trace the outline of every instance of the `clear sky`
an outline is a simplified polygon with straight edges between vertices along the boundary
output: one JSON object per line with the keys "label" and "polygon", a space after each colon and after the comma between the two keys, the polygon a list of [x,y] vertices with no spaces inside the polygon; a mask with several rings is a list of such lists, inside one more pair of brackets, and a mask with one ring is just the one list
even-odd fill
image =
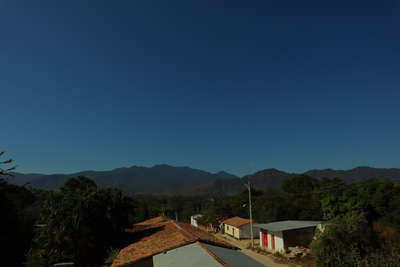
{"label": "clear sky", "polygon": [[0,151],[8,151],[1,159],[14,158],[18,173],[72,173],[87,170],[105,171],[134,165],[148,167],[159,164],[190,167],[215,173],[222,170],[240,176],[271,168],[300,173],[312,169],[328,168],[346,170],[361,166],[385,168],[400,168],[400,1],[231,1],[161,1],[153,0],[117,1],[42,1],[0,0],[0,84],[1,112]]}

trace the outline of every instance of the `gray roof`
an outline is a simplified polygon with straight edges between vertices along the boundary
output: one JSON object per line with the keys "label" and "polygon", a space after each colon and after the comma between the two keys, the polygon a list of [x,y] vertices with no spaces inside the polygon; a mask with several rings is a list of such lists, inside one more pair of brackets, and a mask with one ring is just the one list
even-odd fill
{"label": "gray roof", "polygon": [[[153,267],[164,266],[184,267],[193,266],[199,266],[222,267],[222,265],[212,256],[197,243],[194,243],[174,249],[170,250],[160,254],[153,256]],[[255,267],[263,267],[265,266],[239,251],[203,243],[201,243],[215,255],[229,266],[234,267],[250,266]]]}
{"label": "gray roof", "polygon": [[322,223],[321,221],[292,221],[288,220],[290,221],[283,221],[270,223],[264,224],[258,224],[253,226],[256,227],[270,231],[275,231],[273,232],[282,231],[297,229],[312,227],[315,227]]}
{"label": "gray roof", "polygon": [[219,263],[208,253],[196,243],[193,243],[188,245],[180,247],[170,250],[165,253],[163,253],[153,256],[153,266],[157,267],[162,266],[172,266],[176,267],[195,266],[206,266],[221,267],[223,266]]}
{"label": "gray roof", "polygon": [[265,267],[265,265],[264,265],[243,253],[243,252],[212,245],[203,243],[204,246],[206,247],[229,266],[232,267],[241,267],[245,266],[258,267]]}

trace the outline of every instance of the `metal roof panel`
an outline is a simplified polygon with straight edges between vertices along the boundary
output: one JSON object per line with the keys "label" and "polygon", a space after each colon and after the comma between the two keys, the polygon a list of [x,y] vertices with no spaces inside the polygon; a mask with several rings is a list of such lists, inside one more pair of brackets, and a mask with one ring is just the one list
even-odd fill
{"label": "metal roof panel", "polygon": [[297,229],[312,227],[315,227],[322,223],[321,221],[283,221],[279,222],[276,222],[264,224],[258,224],[253,226],[264,229],[265,229],[269,231],[274,231],[274,232],[290,230]]}
{"label": "metal roof panel", "polygon": [[[153,261],[154,267],[169,266],[179,267],[202,266],[221,267],[223,266],[206,251],[202,247],[196,243],[191,244],[174,249],[170,250],[165,253],[163,253],[153,256]],[[229,251],[232,249],[222,248]]]}
{"label": "metal roof panel", "polygon": [[266,266],[262,264],[240,251],[230,249],[226,249],[221,247],[203,243],[203,245],[207,248],[220,259],[228,265],[228,266],[233,267],[241,267],[245,266],[260,267],[264,267]]}

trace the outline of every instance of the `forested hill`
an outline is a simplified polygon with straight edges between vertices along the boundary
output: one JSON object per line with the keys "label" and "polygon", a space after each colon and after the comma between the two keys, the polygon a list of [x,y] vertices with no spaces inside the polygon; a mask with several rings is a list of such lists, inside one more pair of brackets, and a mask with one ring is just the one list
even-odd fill
{"label": "forested hill", "polygon": [[325,177],[329,178],[334,177],[338,177],[342,178],[344,182],[348,183],[353,182],[359,182],[372,177],[376,178],[395,179],[399,178],[398,180],[393,180],[393,183],[399,183],[400,181],[400,169],[394,168],[389,168],[385,169],[383,168],[373,168],[364,166],[362,167],[358,167],[347,171],[327,169],[323,170],[311,170],[305,173],[306,174],[315,178],[318,179]]}
{"label": "forested hill", "polygon": [[[50,175],[36,174],[28,174],[14,173],[15,177],[10,177],[8,182],[20,185],[30,182],[28,186],[40,189],[59,189],[67,179],[72,177],[85,176],[95,181],[98,186],[105,187],[119,188],[127,194],[164,194],[215,195],[236,194],[243,188],[247,178],[251,178],[251,185],[260,189],[280,189],[281,185],[284,180],[300,174],[292,173],[288,173],[274,169],[266,169],[244,177],[240,180],[235,176],[222,171],[218,173],[214,174],[208,172],[187,167],[175,167],[167,165],[157,165],[151,168],[134,166],[129,168],[121,168],[110,171],[88,171],[72,174],[54,174]],[[345,183],[362,181],[373,177],[377,178],[392,179],[393,183],[400,183],[400,169],[394,168],[384,169],[365,167],[358,167],[351,170],[345,171],[328,169],[322,170],[311,170],[305,173],[310,176],[319,179],[323,178],[340,177]]]}
{"label": "forested hill", "polygon": [[134,166],[127,168],[120,168],[110,171],[87,171],[71,174],[53,174],[49,175],[37,174],[29,174],[13,173],[16,177],[10,177],[8,182],[22,185],[29,182],[30,187],[47,190],[60,188],[66,180],[72,177],[84,176],[94,180],[99,187],[104,187],[119,188],[128,194],[167,194],[181,188],[198,186],[209,182],[214,179],[227,179],[237,177],[222,171],[216,174],[212,174],[208,172],[187,167],[175,167],[167,165],[156,165],[150,168]]}

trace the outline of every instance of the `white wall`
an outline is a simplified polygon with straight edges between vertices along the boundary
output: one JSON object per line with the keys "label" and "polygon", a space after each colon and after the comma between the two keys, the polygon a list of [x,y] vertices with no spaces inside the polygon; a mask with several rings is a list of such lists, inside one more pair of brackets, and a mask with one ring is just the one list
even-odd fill
{"label": "white wall", "polygon": [[[272,243],[272,236],[274,236],[275,242],[275,251],[284,251],[284,244],[283,235],[282,231],[275,232],[269,231],[268,232],[268,244],[267,248],[273,250]],[[266,247],[264,243],[263,244],[262,231],[258,232],[260,239],[260,246],[262,247]]]}
{"label": "white wall", "polygon": [[198,221],[196,221],[202,217],[202,215],[198,214],[196,215],[191,216],[191,225],[197,227],[198,227]]}
{"label": "white wall", "polygon": [[[268,233],[275,236],[275,250],[278,251],[284,251],[284,244],[283,235],[282,231],[278,231],[280,232],[270,232]],[[270,246],[271,244],[271,250],[272,248],[272,239],[270,244],[269,242]]]}
{"label": "white wall", "polygon": [[225,225],[225,234],[227,234],[236,238],[239,239],[241,238],[241,232],[239,228],[226,224]]}
{"label": "white wall", "polygon": [[197,227],[198,227],[198,225],[197,220],[192,217],[191,218],[191,225]]}

